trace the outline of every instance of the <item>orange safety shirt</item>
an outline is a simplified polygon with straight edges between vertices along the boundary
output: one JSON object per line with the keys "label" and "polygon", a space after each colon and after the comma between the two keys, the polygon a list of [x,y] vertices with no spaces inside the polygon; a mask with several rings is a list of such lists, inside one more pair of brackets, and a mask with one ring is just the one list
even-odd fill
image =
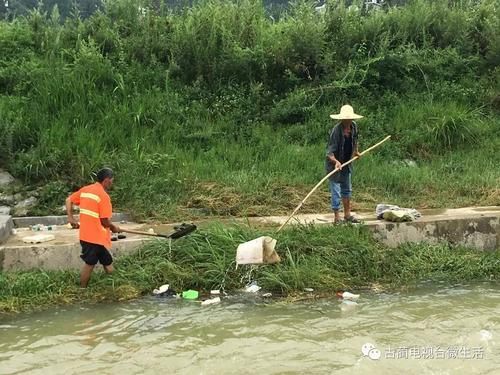
{"label": "orange safety shirt", "polygon": [[80,228],[79,233],[81,241],[102,245],[108,249],[111,249],[111,234],[109,229],[102,226],[100,219],[105,218],[111,219],[112,215],[112,206],[110,198],[100,183],[95,183],[83,187],[78,191],[74,193],[70,196],[70,201],[74,204],[80,206]]}

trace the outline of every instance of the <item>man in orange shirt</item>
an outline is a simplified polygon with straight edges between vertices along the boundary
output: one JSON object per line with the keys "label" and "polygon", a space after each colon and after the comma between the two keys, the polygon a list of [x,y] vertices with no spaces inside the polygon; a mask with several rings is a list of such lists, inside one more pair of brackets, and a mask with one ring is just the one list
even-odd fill
{"label": "man in orange shirt", "polygon": [[[97,174],[97,182],[83,187],[78,191],[70,195],[66,200],[66,208],[69,222],[73,228],[80,228],[79,235],[82,251],[81,258],[85,263],[81,271],[80,278],[80,286],[86,289],[93,270],[98,261],[102,266],[107,273],[113,272],[112,257],[109,251],[111,248],[111,232],[116,233],[120,232],[120,228],[111,222],[112,212],[112,207],[110,198],[106,191],[110,189],[113,183],[114,174],[110,168],[103,168]],[[73,215],[73,205],[80,206],[80,223],[76,221]]]}

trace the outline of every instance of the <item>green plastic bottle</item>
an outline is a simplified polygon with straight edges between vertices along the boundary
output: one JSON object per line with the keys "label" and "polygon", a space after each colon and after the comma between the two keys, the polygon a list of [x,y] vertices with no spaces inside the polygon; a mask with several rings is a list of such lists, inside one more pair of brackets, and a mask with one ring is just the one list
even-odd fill
{"label": "green plastic bottle", "polygon": [[182,298],[190,300],[194,300],[198,298],[199,294],[198,291],[194,290],[188,290],[182,292]]}

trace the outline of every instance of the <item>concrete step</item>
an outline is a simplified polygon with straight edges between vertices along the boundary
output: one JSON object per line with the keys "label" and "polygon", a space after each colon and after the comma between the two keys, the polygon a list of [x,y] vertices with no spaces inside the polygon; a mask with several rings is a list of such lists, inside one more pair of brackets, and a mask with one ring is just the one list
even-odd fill
{"label": "concrete step", "polygon": [[[7,241],[0,246],[0,271],[14,271],[36,269],[52,270],[73,269],[78,269],[82,266],[82,262],[80,258],[81,250],[81,246],[79,242],[79,231],[67,228],[65,225],[58,226],[54,225],[54,229],[50,231],[34,232],[27,228],[18,228],[15,235],[11,235]],[[118,257],[129,254],[149,241],[155,240],[164,241],[150,236],[144,236],[126,233],[127,238],[112,242],[112,248],[111,252],[114,257]],[[55,239],[47,242],[32,244],[24,243],[23,239],[28,236],[32,236],[34,234],[50,234],[55,236]],[[135,223],[119,225],[125,229],[144,230],[144,225]]]}
{"label": "concrete step", "polygon": [[[23,228],[33,226],[33,225],[42,224],[46,226],[53,225],[63,225],[67,223],[67,215],[62,215],[60,216],[52,216],[30,217],[13,217],[12,220],[15,228]],[[113,213],[112,220],[114,222],[129,221],[129,215],[122,213]],[[79,215],[75,215],[75,218],[79,218]]]}
{"label": "concrete step", "polygon": [[[356,215],[373,234],[374,238],[391,248],[407,242],[425,242],[432,243],[445,242],[465,246],[479,250],[491,250],[500,249],[500,206],[493,207],[471,207],[455,209],[420,210],[422,217],[413,222],[397,223],[377,220],[374,213]],[[51,233],[57,236],[55,240],[46,243],[29,245],[22,242],[22,237],[31,233],[28,228],[19,228],[16,236],[12,236],[7,242],[0,247],[0,271],[36,269],[78,269],[82,263],[79,258],[80,246],[78,239],[78,231],[60,227]],[[119,256],[132,252],[153,238],[127,234],[127,238],[113,243],[113,254]],[[311,214],[299,215],[290,221],[290,225],[299,224],[332,225],[335,215],[330,214]],[[276,227],[286,220],[286,216],[241,219],[218,219],[224,223],[238,222],[255,226],[270,225]],[[0,235],[9,234],[13,224],[11,218],[0,216],[0,228],[4,228]],[[172,224],[152,226],[157,233],[169,233],[172,229]],[[120,225],[129,229],[148,230],[145,224],[129,223]],[[39,217],[30,224],[56,225],[51,221],[41,222]],[[217,219],[206,219],[200,226]],[[275,228],[269,228],[269,235],[273,235]],[[332,237],[337,227],[332,226]],[[64,216],[64,220],[60,219],[62,224],[67,223]],[[120,217],[113,220],[119,221]],[[29,222],[24,224],[29,226]]]}
{"label": "concrete step", "polygon": [[13,222],[11,216],[7,215],[0,215],[0,244],[6,242],[9,237],[11,233],[12,228],[14,227]]}

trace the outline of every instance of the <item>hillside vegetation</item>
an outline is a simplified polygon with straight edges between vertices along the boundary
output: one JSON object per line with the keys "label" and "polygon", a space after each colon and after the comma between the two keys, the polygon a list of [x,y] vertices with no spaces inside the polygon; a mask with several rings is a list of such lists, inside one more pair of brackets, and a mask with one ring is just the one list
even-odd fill
{"label": "hillside vegetation", "polygon": [[[260,1],[203,1],[176,13],[148,2],[118,0],[105,2],[101,10],[84,19],[76,13],[62,22],[56,7],[49,15],[37,9],[24,16],[0,22],[0,164],[25,183],[26,189],[40,188],[39,206],[30,213],[54,212],[69,191],[91,180],[93,171],[106,164],[118,171],[113,196],[115,206],[140,218],[174,219],[216,215],[259,215],[288,213],[324,174],[324,152],[329,129],[335,124],[327,115],[338,111],[342,104],[349,103],[366,118],[359,121],[362,149],[391,133],[392,140],[355,164],[354,198],[357,208],[373,209],[381,201],[407,206],[432,207],[500,204],[500,6],[497,0],[430,1],[415,0],[399,7],[386,7],[379,11],[346,5],[341,1],[328,1],[326,14],[317,13],[312,2],[296,2],[278,19],[269,18]],[[326,186],[304,207],[304,211],[329,210]]]}

